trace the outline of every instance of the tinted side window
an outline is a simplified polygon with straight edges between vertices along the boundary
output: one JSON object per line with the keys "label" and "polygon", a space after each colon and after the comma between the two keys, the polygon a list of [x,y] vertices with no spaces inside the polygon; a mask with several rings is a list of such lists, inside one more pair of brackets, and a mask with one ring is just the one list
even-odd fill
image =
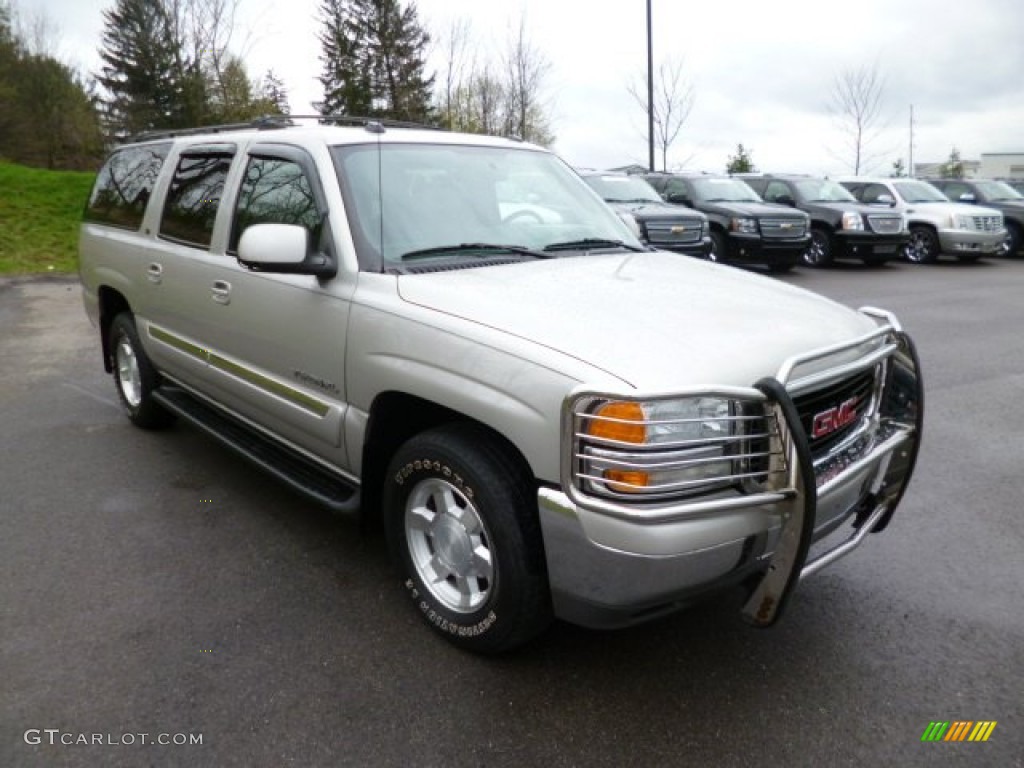
{"label": "tinted side window", "polygon": [[692,199],[692,195],[688,187],[684,181],[677,179],[669,179],[666,185],[665,191],[666,195],[681,195]]}
{"label": "tinted side window", "polygon": [[261,223],[280,223],[301,225],[310,232],[310,242],[315,242],[321,217],[311,183],[298,163],[284,159],[253,157],[248,163],[238,199],[229,248],[234,253],[241,235],[248,226]]}
{"label": "tinted side window", "polygon": [[131,229],[139,229],[154,186],[169,149],[169,143],[121,149],[110,156],[99,172],[85,211],[85,220]]}
{"label": "tinted side window", "polygon": [[793,197],[785,183],[777,181],[772,181],[767,186],[762,195],[763,199],[769,202],[776,202],[781,198],[788,198],[792,201]]}
{"label": "tinted side window", "polygon": [[869,183],[864,186],[859,196],[862,201],[869,204],[878,203],[880,196],[888,196],[891,198],[893,195],[886,186],[874,183]]}
{"label": "tinted side window", "polygon": [[953,201],[959,201],[961,195],[972,194],[972,190],[965,184],[958,182],[952,182],[940,188],[943,193]]}
{"label": "tinted side window", "polygon": [[231,156],[220,154],[186,155],[181,156],[169,189],[160,226],[160,235],[186,244],[204,247],[209,246],[227,174],[231,161]]}

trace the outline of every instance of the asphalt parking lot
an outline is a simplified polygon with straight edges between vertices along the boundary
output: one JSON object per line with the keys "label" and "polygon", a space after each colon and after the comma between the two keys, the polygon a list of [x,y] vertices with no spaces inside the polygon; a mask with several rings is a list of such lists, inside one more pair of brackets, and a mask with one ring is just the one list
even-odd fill
{"label": "asphalt parking lot", "polygon": [[[390,568],[382,538],[315,508],[187,426],[156,434],[133,429],[121,414],[73,281],[15,281],[0,287],[0,766],[792,766],[935,765],[1024,766],[1024,515],[1021,487],[1024,446],[1024,266],[1023,260],[795,272],[781,280],[821,292],[851,306],[872,305],[894,310],[918,343],[926,382],[926,433],[914,482],[890,528],[853,554],[803,583],[779,626],[762,632],[740,622],[738,595],[635,629],[605,634],[559,624],[526,650],[497,660],[472,657],[450,646],[423,627]],[[930,721],[996,721],[986,743],[921,742]]]}

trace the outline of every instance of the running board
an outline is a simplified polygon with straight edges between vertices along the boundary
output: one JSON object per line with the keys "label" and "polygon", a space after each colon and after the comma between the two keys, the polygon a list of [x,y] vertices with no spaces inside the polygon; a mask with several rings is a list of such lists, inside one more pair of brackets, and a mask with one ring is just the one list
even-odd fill
{"label": "running board", "polygon": [[152,392],[152,397],[165,408],[221,442],[295,490],[336,513],[358,513],[360,506],[360,490],[344,479],[295,451],[275,442],[238,420],[196,398],[181,388],[165,384]]}

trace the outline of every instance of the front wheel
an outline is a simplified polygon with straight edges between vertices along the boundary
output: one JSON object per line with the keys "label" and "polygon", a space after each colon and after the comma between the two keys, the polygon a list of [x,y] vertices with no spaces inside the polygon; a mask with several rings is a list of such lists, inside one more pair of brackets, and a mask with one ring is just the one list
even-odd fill
{"label": "front wheel", "polygon": [[1006,244],[1006,255],[1010,257],[1017,257],[1024,245],[1024,232],[1020,226],[1014,223],[1007,223],[1008,234]]}
{"label": "front wheel", "polygon": [[402,570],[407,591],[422,616],[432,628],[454,644],[478,653],[494,653],[520,646],[540,633],[550,622],[551,610],[543,547],[532,478],[520,459],[494,435],[472,425],[453,424],[427,431],[410,439],[394,456],[386,477],[383,500],[386,529],[390,547]]}
{"label": "front wheel", "polygon": [[924,226],[915,226],[910,229],[910,239],[905,248],[905,255],[908,261],[915,263],[932,263],[938,258],[940,247],[937,235],[934,230]]}
{"label": "front wheel", "polygon": [[711,245],[711,249],[707,258],[711,261],[720,263],[725,261],[727,248],[726,246],[725,237],[722,233],[715,231],[711,231],[710,235]]}
{"label": "front wheel", "polygon": [[803,255],[804,263],[812,267],[824,267],[830,265],[833,259],[833,250],[831,238],[829,233],[819,228],[812,228],[811,233],[811,241]]}
{"label": "front wheel", "polygon": [[108,338],[108,348],[111,354],[114,383],[120,400],[133,424],[144,429],[160,429],[174,422],[174,416],[152,398],[152,393],[159,384],[160,379],[141,345],[132,315],[126,311],[117,315],[111,323]]}

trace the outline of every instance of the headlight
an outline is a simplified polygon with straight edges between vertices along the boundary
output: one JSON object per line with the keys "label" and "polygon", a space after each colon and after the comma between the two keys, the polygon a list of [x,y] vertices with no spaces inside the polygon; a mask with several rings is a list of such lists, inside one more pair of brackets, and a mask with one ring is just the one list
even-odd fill
{"label": "headlight", "polygon": [[851,211],[847,212],[844,212],[842,216],[842,229],[847,230],[852,230],[863,231],[865,228],[863,218],[859,213]]}
{"label": "headlight", "polygon": [[962,214],[953,214],[951,217],[951,227],[954,229],[968,230],[973,229],[973,216]]}
{"label": "headlight", "polygon": [[731,229],[736,232],[747,234],[757,234],[758,230],[758,227],[756,219],[750,218],[742,218],[738,217],[731,220]]}
{"label": "headlight", "polygon": [[754,479],[764,480],[768,469],[770,429],[761,404],[716,397],[689,397],[653,401],[598,400],[576,415],[574,456],[576,485],[586,493],[608,497],[656,500],[705,493]]}

